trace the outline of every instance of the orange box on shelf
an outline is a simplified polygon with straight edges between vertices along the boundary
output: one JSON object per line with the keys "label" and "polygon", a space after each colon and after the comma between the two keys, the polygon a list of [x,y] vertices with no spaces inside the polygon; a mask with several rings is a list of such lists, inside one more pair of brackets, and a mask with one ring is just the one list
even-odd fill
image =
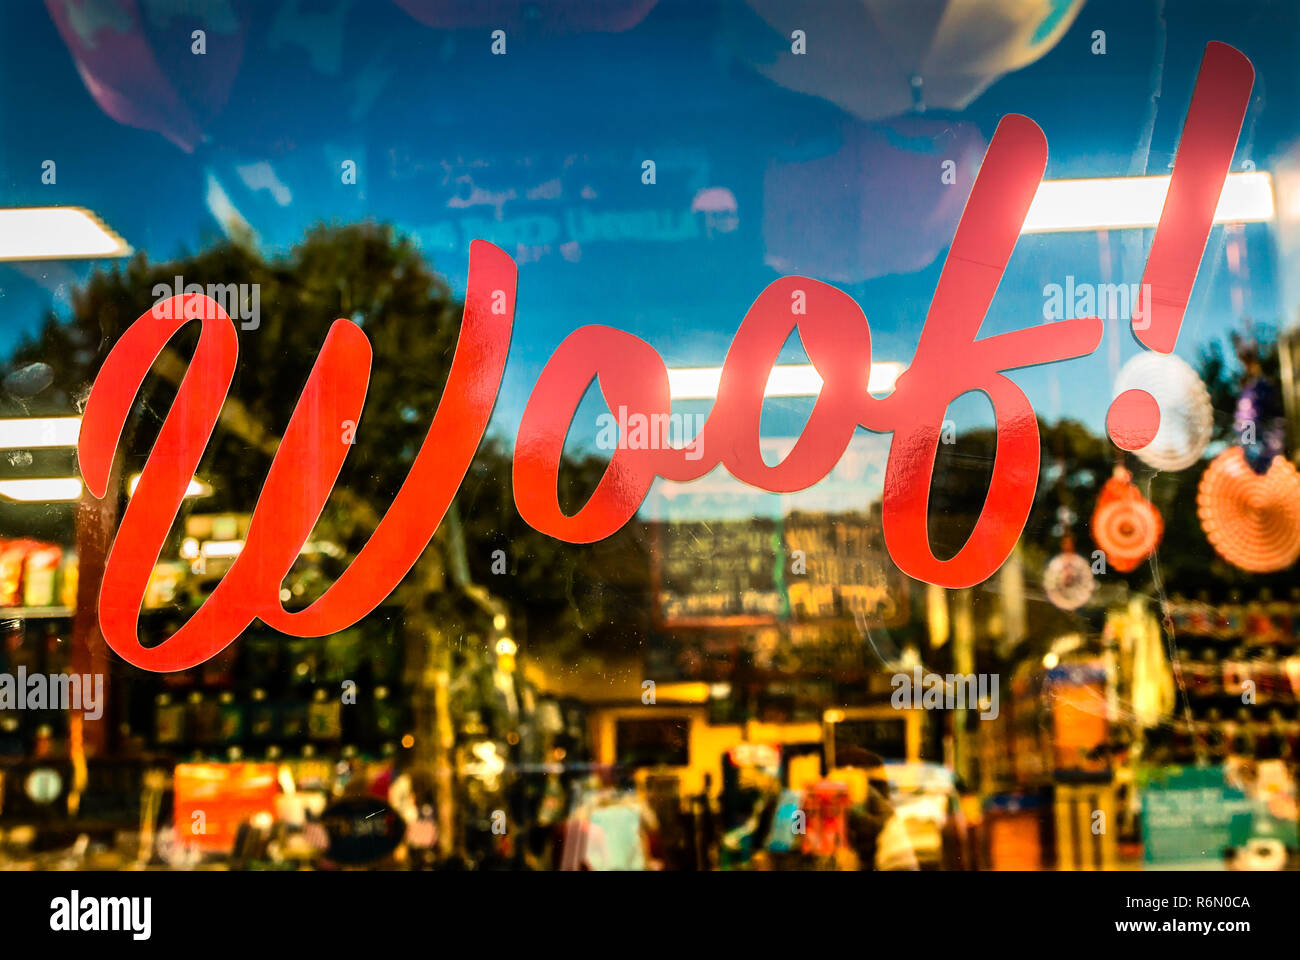
{"label": "orange box on shelf", "polygon": [[178,846],[194,845],[204,851],[228,853],[232,851],[239,826],[260,812],[273,816],[275,800],[278,791],[275,763],[188,763],[176,765],[174,777],[176,842]]}

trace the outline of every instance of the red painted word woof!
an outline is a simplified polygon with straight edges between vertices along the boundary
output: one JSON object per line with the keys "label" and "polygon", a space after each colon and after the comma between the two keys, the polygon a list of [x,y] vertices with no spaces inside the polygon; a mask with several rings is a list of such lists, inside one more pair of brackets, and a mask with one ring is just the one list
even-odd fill
{"label": "red painted word woof!", "polygon": [[[968,587],[991,576],[1010,554],[1027,520],[1039,475],[1039,437],[1034,407],[1005,371],[1087,355],[1099,344],[1103,324],[1096,317],[1066,320],[980,339],[979,332],[1047,163],[1046,137],[1029,118],[1010,114],[997,127],[947,256],[913,361],[888,398],[874,398],[866,390],[871,360],[870,328],[858,303],[831,285],[791,276],[770,284],[747,311],[727,354],[715,403],[693,450],[618,446],[595,493],[575,515],[565,515],[557,501],[557,477],[566,435],[582,396],[595,377],[607,404],[654,417],[670,413],[669,379],[663,360],[647,342],[610,326],[580,327],[560,345],[541,374],[521,419],[512,464],[516,504],[523,518],[538,530],[566,541],[585,544],[613,534],[635,514],[656,476],[678,481],[696,479],[722,463],[737,479],[770,492],[791,492],[811,486],[833,469],[857,428],[893,433],[882,503],[886,547],[897,567],[913,578],[949,587]],[[115,344],[96,379],[84,414],[79,445],[81,472],[92,495],[104,497],[119,440],[145,376],[167,343],[192,316],[201,324],[199,343],[125,512],[107,562],[99,600],[100,627],[107,644],[132,665],[157,672],[189,669],[218,653],[256,619],[290,636],[319,636],[342,630],[369,613],[393,590],[429,543],[462,481],[488,424],[507,358],[516,301],[516,265],[502,250],[480,239],[472,243],[463,320],[447,386],[409,474],[374,533],[337,582],[305,610],[285,611],[280,588],[323,508],[349,450],[340,425],[360,421],[370,372],[371,346],[359,326],[342,318],[332,325],[282,438],[254,510],[244,547],[206,602],[173,636],[148,649],[138,642],[137,623],[146,585],[215,426],[234,373],[238,350],[235,327],[222,309],[196,294],[142,315]],[[1144,281],[1155,291],[1156,349],[1170,349],[1195,278],[1254,78],[1248,60],[1230,47],[1211,43],[1206,53]],[[934,557],[927,536],[928,500],[939,436],[949,403],[970,390],[986,393],[997,415],[996,457],[985,505],[965,546],[948,561]],[[767,465],[761,457],[759,437],[764,388],[781,348],[795,328],[824,384],[801,436],[781,464]],[[1151,429],[1151,406],[1129,401],[1111,410],[1112,433],[1134,438]]]}

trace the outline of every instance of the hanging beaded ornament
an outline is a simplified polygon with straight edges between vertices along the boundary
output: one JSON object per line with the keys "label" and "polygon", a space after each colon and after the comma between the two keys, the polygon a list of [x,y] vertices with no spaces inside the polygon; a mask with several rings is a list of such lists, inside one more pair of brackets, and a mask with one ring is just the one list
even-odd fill
{"label": "hanging beaded ornament", "polygon": [[1048,562],[1043,575],[1043,587],[1048,600],[1062,610],[1075,610],[1087,603],[1095,589],[1096,584],[1088,560],[1073,551],[1059,553]]}
{"label": "hanging beaded ornament", "polygon": [[1048,562],[1043,573],[1043,589],[1049,601],[1062,610],[1072,611],[1082,606],[1091,598],[1096,586],[1089,562],[1075,552],[1073,536],[1070,527],[1074,519],[1074,513],[1067,507],[1063,506],[1056,511],[1062,532],[1061,551]]}

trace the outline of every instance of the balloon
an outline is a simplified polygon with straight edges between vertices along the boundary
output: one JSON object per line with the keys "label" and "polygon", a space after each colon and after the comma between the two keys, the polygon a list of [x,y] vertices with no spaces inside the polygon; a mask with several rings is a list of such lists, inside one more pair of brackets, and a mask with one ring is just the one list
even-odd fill
{"label": "balloon", "polygon": [[[860,119],[871,120],[893,116],[918,107],[962,110],[999,77],[1033,63],[1051,49],[1067,31],[1083,5],[1081,0],[836,0],[747,0],[750,7],[780,35],[775,57],[770,46],[758,52],[753,42],[737,42],[740,50],[760,72],[784,87],[828,99]],[[794,54],[790,37],[795,28],[805,33],[806,54]]]}
{"label": "balloon", "polygon": [[949,246],[986,148],[983,136],[973,124],[928,116],[911,116],[880,124],[844,123],[840,148],[824,156],[769,164],[764,181],[763,231],[767,263],[780,272],[812,275],[832,282],[855,283],[880,276],[919,270],[929,266]]}
{"label": "balloon", "polygon": [[1234,446],[1226,450],[1213,460],[1202,477],[1198,492],[1198,510],[1202,526],[1211,545],[1228,562],[1245,571],[1259,573],[1275,572],[1290,567],[1300,555],[1300,474],[1289,460],[1281,456],[1274,458],[1267,472],[1261,475],[1252,469],[1241,447]]}
{"label": "balloon", "polygon": [[203,140],[202,126],[225,106],[243,54],[245,25],[230,7],[212,6],[211,13],[193,20],[205,29],[205,43],[212,42],[213,52],[203,54],[202,69],[196,69],[191,34],[177,14],[149,5],[146,19],[137,0],[46,0],[47,7],[91,96],[107,114],[120,123],[160,133],[189,153]]}
{"label": "balloon", "polygon": [[551,33],[596,32],[620,32],[630,29],[642,21],[656,4],[658,0],[550,0],[540,3],[535,0],[393,0],[398,6],[423,25],[443,29],[462,29],[485,28],[510,30],[536,23]]}
{"label": "balloon", "polygon": [[1192,367],[1175,355],[1144,351],[1129,360],[1120,371],[1114,387],[1114,397],[1132,388],[1145,390],[1155,398],[1160,409],[1160,427],[1151,443],[1135,452],[1142,461],[1157,470],[1168,471],[1182,470],[1198,461],[1211,439],[1213,426],[1213,410],[1207,389]]}
{"label": "balloon", "polygon": [[[373,51],[354,53],[351,45],[356,17],[379,15],[379,4],[313,4],[300,0],[175,4],[135,0],[46,0],[46,5],[90,95],[103,111],[119,123],[159,133],[187,152],[193,152],[209,137],[222,148],[238,145],[265,153],[292,149],[308,130],[350,115],[338,102],[341,96],[355,103],[355,93],[343,93],[337,84],[370,74],[381,75],[386,66]],[[394,7],[424,25],[440,29],[529,30],[551,35],[623,32],[643,21],[658,0],[394,0]],[[242,79],[241,95],[256,95],[258,108],[221,125],[217,122],[230,99],[237,79]],[[247,42],[256,42],[257,56],[247,57],[252,76],[239,77]],[[203,29],[204,53],[194,50],[193,29]]]}

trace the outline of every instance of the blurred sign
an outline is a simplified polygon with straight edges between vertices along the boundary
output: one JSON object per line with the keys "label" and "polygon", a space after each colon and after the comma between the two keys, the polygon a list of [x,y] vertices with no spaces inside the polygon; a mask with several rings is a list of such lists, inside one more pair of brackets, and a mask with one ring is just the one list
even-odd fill
{"label": "blurred sign", "polygon": [[401,843],[406,831],[405,823],[399,814],[382,801],[367,796],[342,800],[328,807],[322,815],[322,822],[329,837],[328,858],[341,864],[364,864],[380,860],[390,855]]}
{"label": "blurred sign", "polygon": [[1229,784],[1222,766],[1203,768],[1173,767],[1147,773],[1142,791],[1144,861],[1148,863],[1182,864],[1220,860],[1228,849],[1245,842],[1250,836],[1251,808],[1243,792]]}
{"label": "blurred sign", "polygon": [[[857,428],[892,436],[881,505],[882,531],[893,563],[909,577],[953,589],[977,585],[996,573],[1018,542],[1037,492],[1041,451],[1035,409],[1005,372],[1091,354],[1103,336],[1099,317],[1071,318],[979,338],[980,330],[1046,167],[1047,139],[1033,120],[1013,113],[1000,120],[953,237],[911,364],[885,399],[868,393],[872,342],[863,308],[842,290],[806,277],[785,276],[764,287],[744,316],[721,370],[715,402],[691,449],[618,445],[601,482],[584,507],[570,516],[560,508],[557,492],[567,430],[594,376],[609,403],[648,418],[668,418],[672,392],[663,357],[645,341],[608,325],[582,325],[561,343],[541,371],[521,417],[513,454],[512,493],[522,520],[540,532],[571,543],[591,543],[611,536],[636,514],[657,477],[688,483],[719,467],[750,486],[780,495],[810,488],[834,469]],[[406,481],[363,549],[325,594],[305,610],[286,612],[279,593],[333,486],[349,450],[322,433],[361,416],[370,377],[371,346],[363,329],[349,318],[334,322],[278,448],[238,555],[198,616],[152,647],[140,643],[137,623],[149,576],[204,453],[236,371],[239,343],[230,317],[209,297],[190,293],[144,312],[112,345],[87,398],[77,446],[84,488],[96,499],[108,496],[124,428],[154,360],[189,318],[203,320],[198,345],[115,537],[100,584],[99,627],[107,646],[137,668],[170,673],[198,665],[225,649],[254,619],[295,637],[325,636],[354,625],[394,590],[433,537],[483,438],[503,377],[515,312],[517,264],[506,252],[482,240],[473,240],[457,346],[440,404]],[[1132,330],[1147,349],[1173,351],[1253,86],[1253,69],[1242,53],[1220,43],[1208,44],[1142,280],[1161,294]],[[951,401],[974,390],[987,394],[997,420],[997,445],[986,500],[964,546],[948,560],[934,556],[929,540],[930,494],[940,433]],[[777,465],[765,463],[758,445],[765,388],[783,344],[796,332],[822,382],[816,403],[792,451]],[[748,557],[724,551],[713,559],[744,565],[697,601],[698,615],[768,619],[782,614],[789,602],[765,551],[754,569]],[[1117,397],[1107,417],[1108,433],[1125,449],[1149,445],[1160,422],[1152,395],[1133,388]],[[729,217],[729,205],[720,191],[699,203]],[[197,142],[189,129],[175,136],[178,143]],[[877,607],[874,595],[849,600]],[[641,181],[655,182],[651,160]],[[671,615],[696,617],[690,605]]]}
{"label": "blurred sign", "polygon": [[731,760],[736,766],[745,767],[778,768],[781,762],[781,751],[779,745],[746,742],[735,745],[729,752]]}
{"label": "blurred sign", "polygon": [[781,518],[664,522],[653,524],[652,568],[657,590],[656,620],[664,628],[750,626],[768,625],[787,620],[801,623],[852,620],[863,626],[898,626],[906,623],[910,613],[908,581],[888,559],[879,518],[862,511],[833,512],[798,511]]}
{"label": "blurred sign", "polygon": [[739,520],[697,521],[653,525],[652,580],[657,586],[657,618],[664,627],[698,627],[749,626],[775,623],[786,609],[781,580],[782,552],[781,535],[776,521],[762,517]]}
{"label": "blurred sign", "polygon": [[[888,558],[879,516],[861,512],[827,513],[798,512],[787,516],[782,526],[786,557],[792,558],[792,572],[785,587],[791,620],[802,621],[849,618],[864,626],[901,626],[910,618],[908,581]],[[802,573],[794,572],[794,560],[798,561]]]}

